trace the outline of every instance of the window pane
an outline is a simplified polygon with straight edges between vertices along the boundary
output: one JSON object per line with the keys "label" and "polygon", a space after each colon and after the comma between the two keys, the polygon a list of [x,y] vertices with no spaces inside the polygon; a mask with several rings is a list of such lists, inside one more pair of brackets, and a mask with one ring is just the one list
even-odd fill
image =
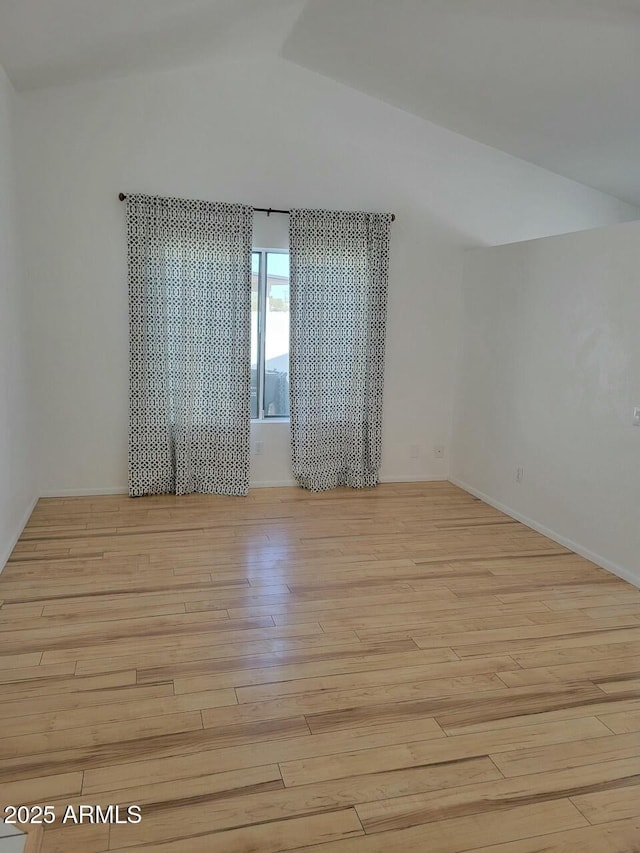
{"label": "window pane", "polygon": [[259,252],[252,252],[252,279],[251,302],[251,395],[250,402],[251,418],[258,418],[258,399],[259,387],[258,376],[259,360],[258,355],[259,351],[258,332],[259,291],[260,263],[261,256]]}
{"label": "window pane", "polygon": [[289,255],[283,253],[267,252],[266,282],[265,355],[264,394],[264,416],[289,416],[289,301],[290,297],[289,280]]}

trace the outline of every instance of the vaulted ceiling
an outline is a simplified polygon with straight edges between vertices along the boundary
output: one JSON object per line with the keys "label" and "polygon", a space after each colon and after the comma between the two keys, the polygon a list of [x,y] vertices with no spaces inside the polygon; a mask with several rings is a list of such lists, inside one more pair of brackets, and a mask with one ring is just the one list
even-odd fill
{"label": "vaulted ceiling", "polygon": [[203,62],[210,59],[279,56],[474,139],[631,202],[640,204],[640,0],[0,0],[0,60],[18,90]]}
{"label": "vaulted ceiling", "polygon": [[212,59],[255,57],[278,54],[284,40],[304,6],[304,0],[0,0],[0,62],[18,90],[30,89],[123,75],[133,72],[165,69],[200,63]]}

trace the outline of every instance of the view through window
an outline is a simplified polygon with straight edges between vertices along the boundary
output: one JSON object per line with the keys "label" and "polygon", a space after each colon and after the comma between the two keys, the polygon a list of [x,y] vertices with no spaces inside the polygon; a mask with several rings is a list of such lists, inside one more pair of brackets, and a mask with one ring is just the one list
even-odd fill
{"label": "view through window", "polygon": [[289,309],[290,299],[289,276],[289,256],[287,252],[272,250],[253,250],[252,257],[251,353],[251,418],[289,417]]}

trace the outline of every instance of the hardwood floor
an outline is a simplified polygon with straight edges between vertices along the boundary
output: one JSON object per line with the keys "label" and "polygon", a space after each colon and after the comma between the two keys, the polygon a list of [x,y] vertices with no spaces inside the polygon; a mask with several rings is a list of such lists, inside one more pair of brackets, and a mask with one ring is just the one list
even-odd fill
{"label": "hardwood floor", "polygon": [[[295,489],[254,490],[247,499],[201,496],[130,499],[120,496],[40,500],[0,580],[0,804],[53,804],[58,820],[44,831],[42,853],[143,853],[270,853],[299,850],[321,853],[551,853],[638,853],[640,849],[640,591],[446,482],[314,494]],[[60,823],[66,805],[140,805],[143,819],[138,824]]]}

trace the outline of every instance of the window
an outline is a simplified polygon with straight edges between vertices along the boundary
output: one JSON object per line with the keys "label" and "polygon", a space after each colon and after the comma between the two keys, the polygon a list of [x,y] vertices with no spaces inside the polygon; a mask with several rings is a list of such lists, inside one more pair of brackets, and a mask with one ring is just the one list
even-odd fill
{"label": "window", "polygon": [[251,355],[251,418],[260,419],[289,417],[289,305],[290,299],[289,276],[289,256],[287,252],[272,250],[256,250],[252,254]]}

